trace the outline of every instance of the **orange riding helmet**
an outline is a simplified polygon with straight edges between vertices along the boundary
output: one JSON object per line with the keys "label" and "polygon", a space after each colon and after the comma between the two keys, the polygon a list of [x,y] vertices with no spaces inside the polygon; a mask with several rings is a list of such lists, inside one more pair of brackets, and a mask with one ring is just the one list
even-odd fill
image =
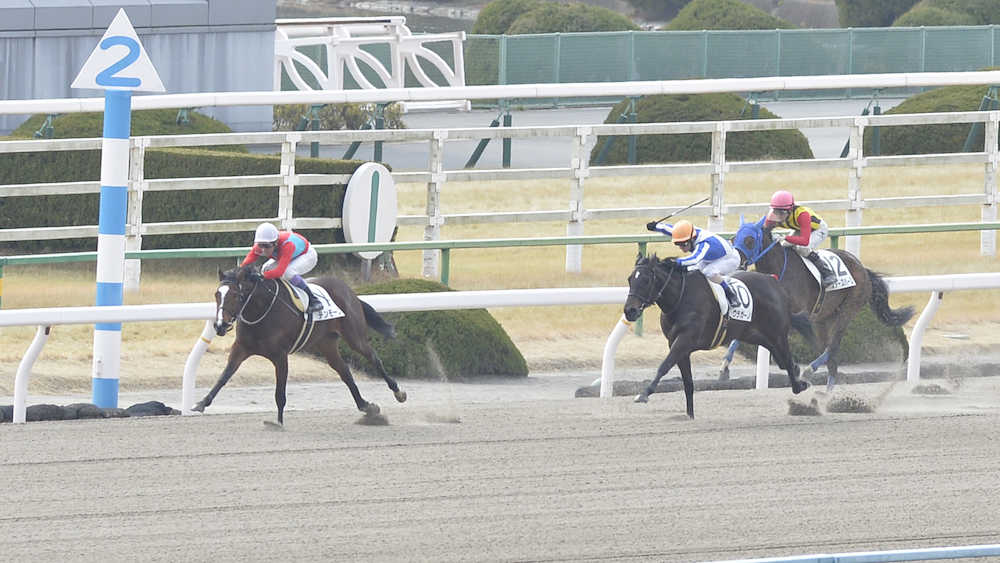
{"label": "orange riding helmet", "polygon": [[694,235],[694,227],[692,223],[686,220],[682,220],[673,225],[672,236],[672,243],[677,244],[691,240]]}

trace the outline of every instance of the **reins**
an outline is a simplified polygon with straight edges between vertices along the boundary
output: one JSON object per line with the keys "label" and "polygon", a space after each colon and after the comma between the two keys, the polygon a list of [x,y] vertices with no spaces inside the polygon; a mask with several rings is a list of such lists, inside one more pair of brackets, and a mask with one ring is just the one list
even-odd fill
{"label": "reins", "polygon": [[[765,256],[774,246],[778,244],[778,240],[772,240],[772,243],[758,254],[754,259],[747,262],[747,266],[753,265]],[[783,279],[783,276],[786,270],[788,261],[787,248],[784,248],[784,261],[781,272],[778,277],[779,281]]]}
{"label": "reins", "polygon": [[[277,299],[278,291],[272,293],[267,286],[261,286],[261,281],[256,281],[254,286],[246,296],[236,318],[247,325],[255,325],[259,323],[268,316]],[[272,294],[272,299],[263,313],[257,320],[251,321],[244,317],[244,311],[251,301],[255,292],[258,287],[262,287],[267,292]],[[243,300],[242,288],[238,285],[240,288],[240,296]]]}

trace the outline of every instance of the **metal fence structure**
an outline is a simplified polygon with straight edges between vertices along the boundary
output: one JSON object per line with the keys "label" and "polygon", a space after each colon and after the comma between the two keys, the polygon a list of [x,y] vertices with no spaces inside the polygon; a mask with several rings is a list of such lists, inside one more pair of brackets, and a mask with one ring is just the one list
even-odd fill
{"label": "metal fence structure", "polygon": [[[406,34],[405,41],[420,42],[422,51],[433,55],[413,64],[418,71],[405,79],[406,86],[429,85],[416,74],[425,72],[438,86],[454,85],[454,75],[464,75],[467,84],[486,85],[641,81],[656,80],[924,72],[974,71],[994,66],[1000,61],[1000,26],[965,26],[814,29],[584,32],[513,35],[468,35],[463,42],[454,34]],[[291,54],[296,58],[298,71],[308,71],[312,88],[326,76],[339,74],[344,68],[361,79],[342,83],[348,88],[397,86],[397,77],[380,76],[380,68],[395,68],[396,51],[403,42],[392,40],[391,27],[405,26],[398,15],[395,22],[385,22],[387,41],[360,43],[355,40],[343,47],[333,24],[371,26],[373,22],[354,19],[299,20],[302,28],[311,22],[329,22],[327,29],[317,29],[312,40],[289,41],[281,30],[298,20],[279,20],[275,43],[276,61],[276,87],[285,90],[304,89],[303,79],[281,74],[281,65],[291,65]],[[868,97],[877,89],[830,88],[821,90],[751,91],[757,99],[830,99]],[[595,98],[564,97],[528,100],[523,103],[555,106],[595,102]],[[333,52],[348,47],[367,59],[362,66],[340,64]],[[921,91],[917,88],[884,88],[884,96],[905,96]],[[624,96],[611,96],[596,101],[618,101]]]}
{"label": "metal fence structure", "polygon": [[[996,65],[1000,58],[1000,26],[983,26],[749,30],[733,31],[644,31],[546,34],[502,36],[470,35],[466,43],[466,76],[469,84],[496,84],[600,82],[716,78],[979,70]],[[870,97],[872,89],[844,89],[762,92],[758,99],[801,99]],[[885,89],[884,95],[903,96],[915,93],[919,89]],[[543,100],[552,105],[567,104],[573,99]]]}

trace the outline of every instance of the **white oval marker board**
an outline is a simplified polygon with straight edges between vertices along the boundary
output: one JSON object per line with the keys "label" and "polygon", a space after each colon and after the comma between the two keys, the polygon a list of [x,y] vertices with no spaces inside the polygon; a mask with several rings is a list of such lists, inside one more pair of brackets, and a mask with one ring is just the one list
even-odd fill
{"label": "white oval marker board", "polygon": [[[342,214],[345,239],[348,243],[389,242],[396,227],[398,209],[395,183],[388,169],[380,163],[370,162],[364,164],[353,173],[347,185]],[[370,260],[380,255],[383,251],[364,251],[355,253],[362,258]]]}

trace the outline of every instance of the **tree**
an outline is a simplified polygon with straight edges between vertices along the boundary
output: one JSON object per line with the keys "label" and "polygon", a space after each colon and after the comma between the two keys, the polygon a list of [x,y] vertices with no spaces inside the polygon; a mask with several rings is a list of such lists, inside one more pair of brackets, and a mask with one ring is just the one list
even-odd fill
{"label": "tree", "polygon": [[836,0],[839,19],[841,27],[888,27],[900,16],[916,4],[918,0]]}
{"label": "tree", "polygon": [[669,30],[753,30],[787,28],[795,28],[789,22],[773,16],[755,7],[736,0],[694,0],[685,6],[677,15],[664,29]]}

